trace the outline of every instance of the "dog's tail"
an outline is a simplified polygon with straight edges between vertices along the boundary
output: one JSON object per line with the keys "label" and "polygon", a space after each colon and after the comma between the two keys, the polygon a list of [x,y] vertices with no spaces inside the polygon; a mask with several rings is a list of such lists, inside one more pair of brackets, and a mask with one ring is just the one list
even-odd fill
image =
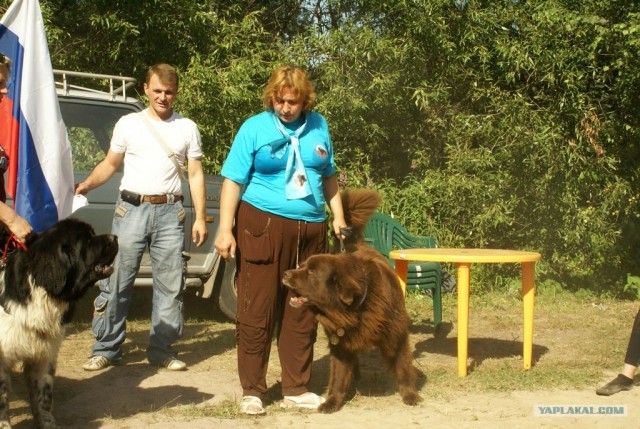
{"label": "dog's tail", "polygon": [[347,189],[341,194],[345,220],[350,227],[362,230],[366,225],[371,217],[375,212],[382,200],[381,196],[377,191],[370,189]]}
{"label": "dog's tail", "polygon": [[342,202],[346,224],[352,229],[345,240],[345,245],[352,245],[365,240],[364,239],[363,231],[368,222],[379,206],[382,200],[381,196],[377,191],[370,189],[347,189],[341,193]]}

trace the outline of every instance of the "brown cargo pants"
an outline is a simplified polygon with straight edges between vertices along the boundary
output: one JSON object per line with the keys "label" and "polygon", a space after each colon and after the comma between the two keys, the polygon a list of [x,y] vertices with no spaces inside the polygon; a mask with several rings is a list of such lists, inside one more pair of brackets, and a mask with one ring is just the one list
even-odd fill
{"label": "brown cargo pants", "polygon": [[317,333],[317,324],[313,312],[306,306],[296,309],[288,304],[291,293],[281,282],[284,271],[295,267],[312,254],[327,252],[327,222],[315,223],[290,219],[264,212],[242,201],[236,214],[237,262],[237,313],[236,334],[239,376],[244,395],[262,396],[267,390],[266,377],[273,336],[276,334],[281,371],[282,394],[287,396],[305,393],[312,373],[313,349]]}

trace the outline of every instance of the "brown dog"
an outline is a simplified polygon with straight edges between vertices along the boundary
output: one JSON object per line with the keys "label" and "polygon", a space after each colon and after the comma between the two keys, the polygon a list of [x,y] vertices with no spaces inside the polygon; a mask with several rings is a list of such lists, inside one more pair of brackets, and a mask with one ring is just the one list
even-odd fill
{"label": "brown dog", "polygon": [[325,254],[312,256],[297,269],[286,271],[282,282],[300,296],[289,303],[294,306],[307,305],[314,307],[319,322],[324,328],[330,343],[330,375],[327,401],[319,407],[319,411],[329,413],[340,410],[353,375],[358,373],[358,353],[376,347],[380,350],[396,380],[404,403],[412,406],[422,400],[416,389],[417,369],[413,366],[408,334],[409,320],[398,278],[386,259],[378,252],[363,242],[362,230],[380,202],[380,194],[371,190],[351,190],[342,194],[346,220],[354,232],[345,243],[346,252],[338,254]]}

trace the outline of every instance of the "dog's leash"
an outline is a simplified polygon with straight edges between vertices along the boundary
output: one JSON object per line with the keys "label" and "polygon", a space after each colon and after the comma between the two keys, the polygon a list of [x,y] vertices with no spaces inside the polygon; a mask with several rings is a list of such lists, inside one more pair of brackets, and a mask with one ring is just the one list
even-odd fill
{"label": "dog's leash", "polygon": [[352,235],[353,232],[352,227],[340,227],[340,250],[343,254],[346,250],[344,243],[344,240]]}
{"label": "dog's leash", "polygon": [[27,253],[27,247],[22,241],[18,239],[16,235],[12,233],[8,238],[5,244],[1,262],[1,267],[3,270],[6,265],[7,256],[10,250],[18,248]]}

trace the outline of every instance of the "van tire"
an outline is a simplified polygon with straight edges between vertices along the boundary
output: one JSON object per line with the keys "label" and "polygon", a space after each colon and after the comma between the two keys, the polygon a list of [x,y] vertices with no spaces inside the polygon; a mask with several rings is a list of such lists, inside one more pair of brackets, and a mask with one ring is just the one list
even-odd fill
{"label": "van tire", "polygon": [[220,287],[219,300],[218,305],[223,314],[230,319],[234,321],[236,320],[237,299],[236,274],[236,266],[235,259],[230,258],[228,261],[223,260],[220,262],[224,264],[224,273]]}

